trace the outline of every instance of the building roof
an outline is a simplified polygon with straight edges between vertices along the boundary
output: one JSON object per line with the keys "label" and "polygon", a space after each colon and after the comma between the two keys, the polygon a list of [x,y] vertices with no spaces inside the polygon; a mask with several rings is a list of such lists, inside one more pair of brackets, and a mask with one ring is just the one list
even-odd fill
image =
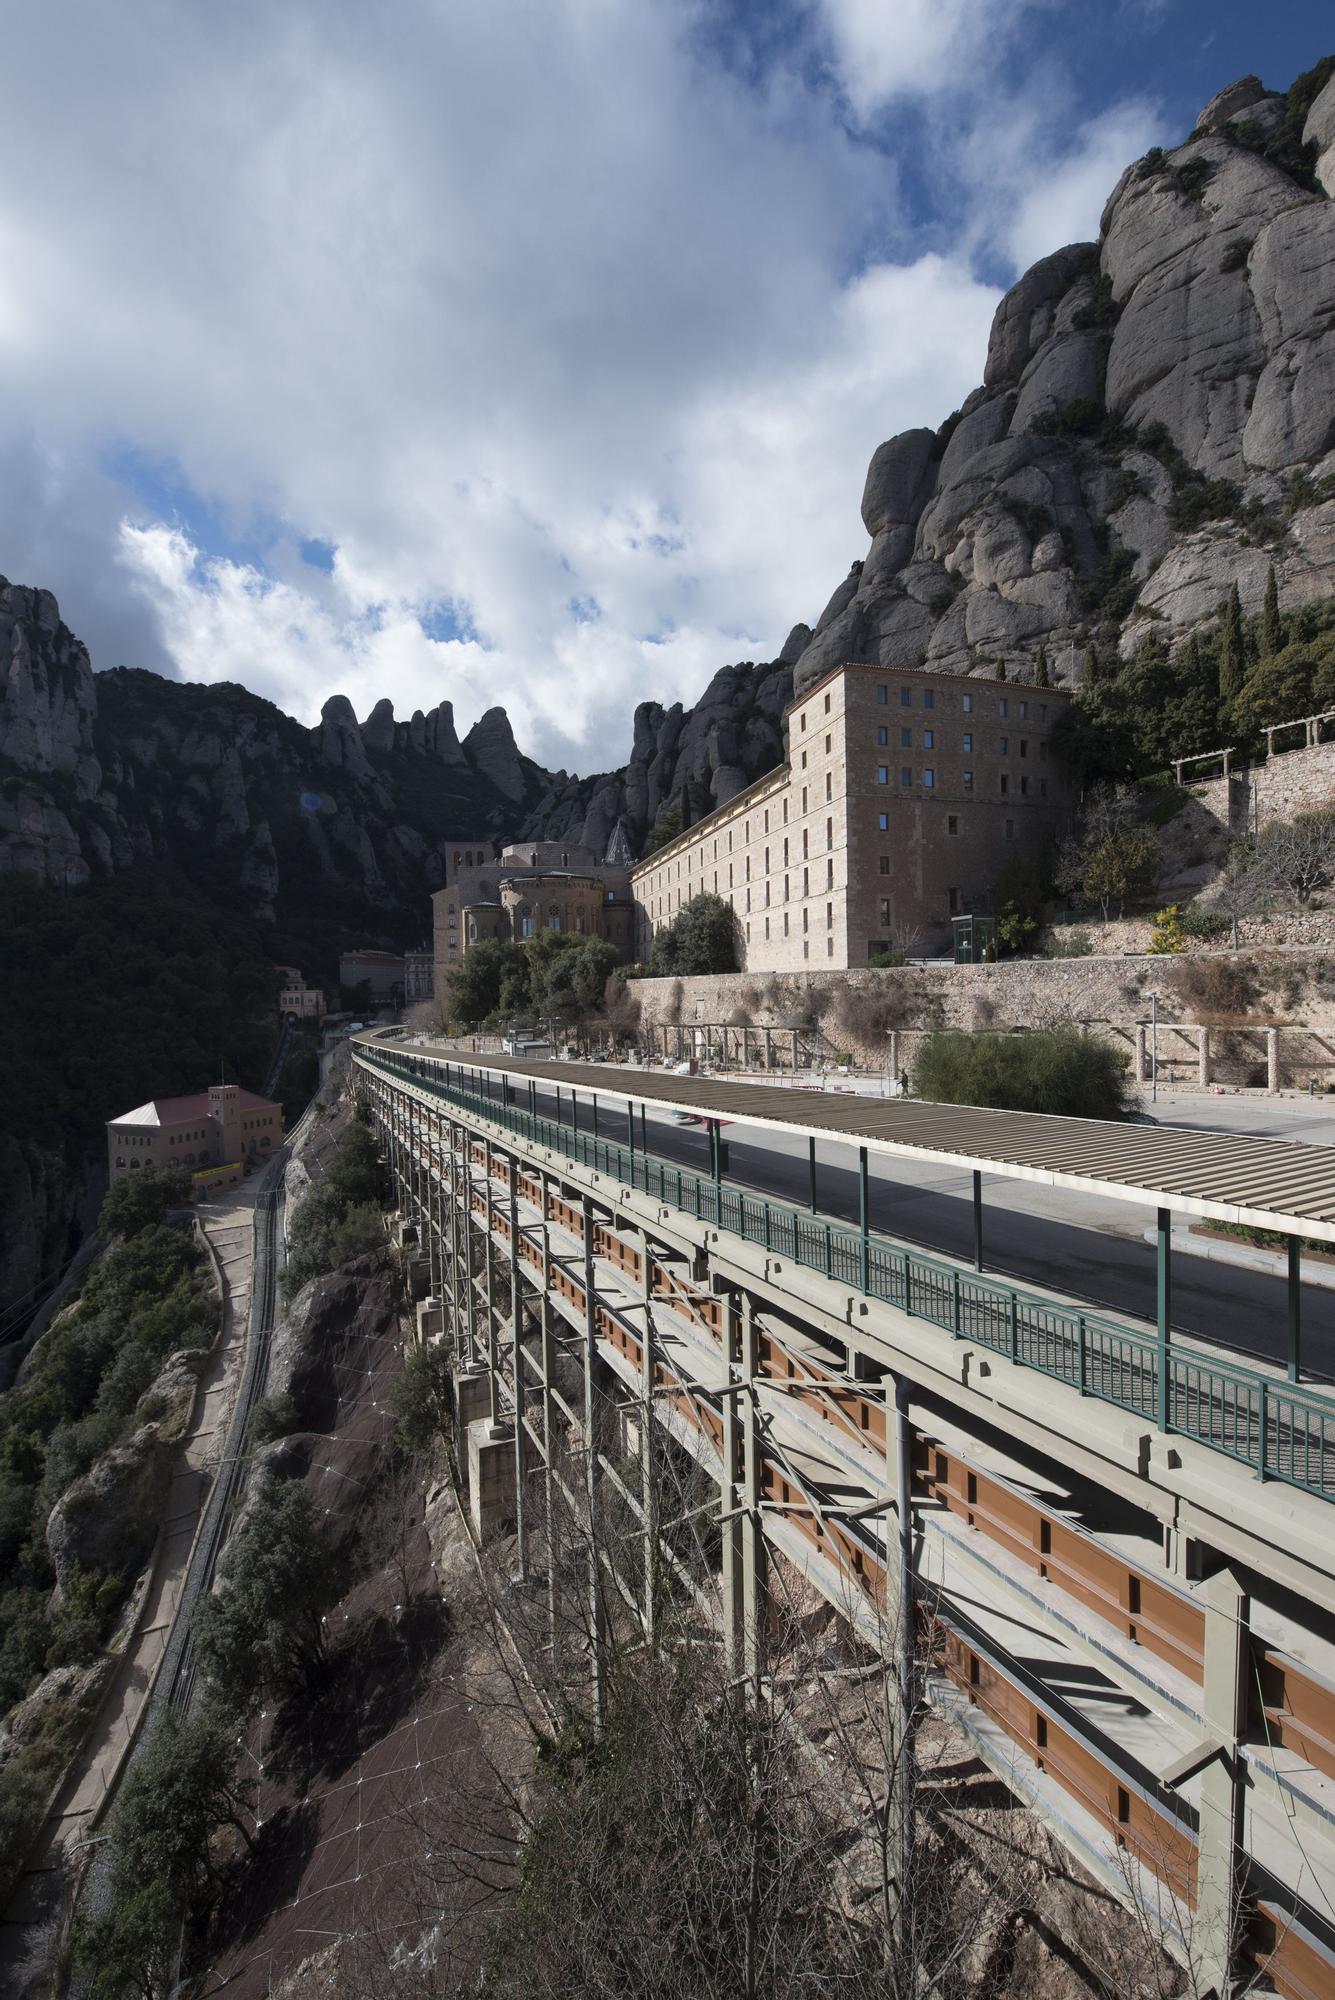
{"label": "building roof", "polygon": [[396,964],[401,962],[403,954],[391,952],[376,948],[353,948],[341,954],[342,959],[377,960]]}
{"label": "building roof", "polygon": [[[210,1116],[209,1094],[205,1091],[177,1097],[151,1100],[140,1106],[106,1122],[119,1126],[158,1127],[182,1123]],[[245,1089],[240,1089],[236,1100],[241,1110],[278,1109],[275,1103]]]}
{"label": "building roof", "polygon": [[[883,666],[876,662],[844,661],[828,669],[793,698],[783,711],[785,717],[808,700],[810,696],[845,671],[875,673],[892,678],[959,682],[968,686],[978,685],[1004,687],[1026,695],[1037,688],[1037,683],[1005,680],[993,675],[962,674],[954,671],[926,666]],[[1074,688],[1051,685],[1037,690],[1040,694],[1072,699]]]}
{"label": "building roof", "polygon": [[[817,1094],[784,1087],[563,1062],[548,1064],[470,1055],[462,1066],[538,1078],[597,1094],[601,1102],[617,1099],[730,1118],[811,1138],[819,1134],[889,1156],[929,1161],[1168,1209],[1175,1212],[1295,1233],[1335,1243],[1335,1148],[1240,1134],[1013,1112],[917,1101]],[[432,1055],[400,1042],[391,1053]]]}
{"label": "building roof", "polygon": [[745,810],[749,797],[779,779],[789,776],[791,771],[790,761],[786,760],[756,779],[721,805],[714,808],[661,847],[634,864],[630,872],[632,880],[672,855],[685,844],[693,840],[738,808]]}

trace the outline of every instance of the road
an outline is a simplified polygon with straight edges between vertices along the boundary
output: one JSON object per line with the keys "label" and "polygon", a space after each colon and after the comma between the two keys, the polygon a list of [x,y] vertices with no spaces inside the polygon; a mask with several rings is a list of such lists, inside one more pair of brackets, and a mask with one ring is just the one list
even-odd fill
{"label": "road", "polygon": [[[1087,1304],[1153,1322],[1156,1312],[1155,1251],[1143,1236],[1154,1217],[1151,1207],[984,1176],[984,1264],[989,1271],[1055,1289]],[[1173,1274],[1173,1328],[1245,1356],[1284,1363],[1287,1337],[1287,1292],[1281,1277],[1180,1253],[1175,1247]],[[870,1179],[870,1227],[912,1244],[970,1262],[974,1253],[971,1173],[917,1161],[897,1169],[873,1154]],[[1335,1111],[1284,1102],[1178,1097],[1155,1122],[1251,1132],[1313,1143],[1335,1143]],[[727,1127],[728,1177],[737,1183],[805,1207],[810,1196],[806,1140],[785,1134],[768,1135],[763,1143],[742,1138],[744,1126]],[[1335,1290],[1306,1285],[1303,1291],[1303,1368],[1314,1377],[1335,1381]],[[857,1223],[857,1176],[854,1150],[819,1141],[817,1199],[822,1214]],[[649,1150],[701,1172],[709,1172],[707,1134],[649,1111]],[[605,1137],[625,1139],[624,1120],[605,1111],[600,1129]],[[538,1089],[542,1115],[556,1117],[555,1093]]]}

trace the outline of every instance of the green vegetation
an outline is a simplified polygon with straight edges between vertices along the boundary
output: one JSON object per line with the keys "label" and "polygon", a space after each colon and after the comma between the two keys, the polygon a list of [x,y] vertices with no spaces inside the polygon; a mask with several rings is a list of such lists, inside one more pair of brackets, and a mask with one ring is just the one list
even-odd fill
{"label": "green vegetation", "polygon": [[393,1385],[391,1403],[397,1420],[396,1437],[400,1447],[409,1457],[431,1458],[442,1438],[449,1435],[453,1398],[448,1352],[442,1343],[415,1346],[408,1352],[402,1372]]}
{"label": "green vegetation", "polygon": [[320,1521],[306,1487],[298,1481],[271,1479],[261,1488],[231,1540],[222,1567],[220,1588],[196,1611],[195,1628],[198,1656],[214,1700],[228,1716],[243,1717],[262,1690],[283,1698],[297,1691],[312,1692],[327,1662],[323,1617],[338,1599],[341,1569],[320,1532]]}
{"label": "green vegetation", "polygon": [[211,1846],[218,1831],[230,1827],[250,1849],[255,1844],[246,1821],[254,1788],[238,1774],[240,1748],[234,1734],[217,1715],[207,1713],[188,1719],[169,1718],[160,1725],[129,1772],[107,1824],[110,1879],[106,1914],[76,1927],[75,1954],[94,2000],[122,2000],[128,1990],[152,1997],[170,1989],[183,1925],[202,1910],[221,1880]]}
{"label": "green vegetation", "polygon": [[62,895],[16,876],[0,879],[0,1073],[7,1079],[0,1122],[16,1139],[38,1147],[62,1141],[72,1166],[103,1142],[103,1121],[155,1094],[172,1095],[199,1089],[225,1065],[227,1075],[260,1087],[277,1043],[277,975],[253,923],[210,905],[183,878],[164,870],[136,869],[120,877]]}
{"label": "green vegetation", "polygon": [[1111,1045],[1068,1028],[1019,1035],[949,1032],[932,1035],[924,1041],[913,1069],[914,1094],[927,1101],[1116,1120],[1128,1116],[1132,1101],[1126,1056]]}
{"label": "green vegetation", "polygon": [[448,1001],[451,1018],[469,1028],[490,1020],[532,1014],[567,1024],[597,1012],[618,962],[616,951],[606,940],[543,930],[520,944],[486,939],[470,947],[458,968],[449,975]]}
{"label": "green vegetation", "polygon": [[1151,955],[1177,955],[1184,949],[1184,941],[1180,905],[1172,904],[1159,911],[1156,915],[1147,951]]}
{"label": "green vegetation", "polygon": [[1180,913],[1178,925],[1181,936],[1185,939],[1211,941],[1230,935],[1233,927],[1232,917],[1224,910],[1191,905]]}
{"label": "green vegetation", "polygon": [[737,920],[728,903],[717,895],[703,892],[689,899],[669,925],[654,936],[650,965],[653,976],[689,976],[737,971],[739,962]]}
{"label": "green vegetation", "polygon": [[329,1165],[297,1207],[290,1226],[288,1260],[282,1283],[289,1298],[310,1281],[337,1268],[342,1262],[380,1247],[385,1242],[382,1209],[384,1183],[375,1140],[368,1124],[358,1117],[349,1124]]}
{"label": "green vegetation", "polygon": [[[93,1661],[144,1550],[130,1529],[109,1573],[76,1565],[65,1581],[59,1612],[49,1609],[55,1575],[45,1540],[46,1520],[57,1501],[94,1461],[155,1414],[145,1393],[172,1351],[209,1346],[217,1328],[217,1305],[204,1258],[189,1227],[162,1219],[181,1194],[178,1177],[149,1171],[118,1184],[104,1201],[101,1225],[115,1239],[85,1280],[78,1302],[61,1314],[34,1350],[23,1378],[0,1402],[0,1714],[26,1695],[50,1668]],[[45,1796],[73,1742],[65,1734],[79,1719],[73,1712],[56,1718],[0,1773],[0,1887],[34,1835]]]}
{"label": "green vegetation", "polygon": [[1335,56],[1327,56],[1297,78],[1285,94],[1283,115],[1279,124],[1273,131],[1245,118],[1232,123],[1228,129],[1235,141],[1248,146],[1288,174],[1311,194],[1319,191],[1315,176],[1315,148],[1303,142],[1302,134],[1311,105],[1335,70]]}
{"label": "green vegetation", "polygon": [[1044,873],[1031,862],[1016,859],[1009,862],[993,884],[992,899],[996,915],[996,937],[1002,953],[1011,956],[1025,953],[1041,929],[1043,908],[1051,887]]}

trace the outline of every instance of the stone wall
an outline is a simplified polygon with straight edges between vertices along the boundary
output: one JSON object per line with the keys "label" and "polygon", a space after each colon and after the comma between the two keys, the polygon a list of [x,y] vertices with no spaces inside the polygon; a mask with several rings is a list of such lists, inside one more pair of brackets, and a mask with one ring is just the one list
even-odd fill
{"label": "stone wall", "polygon": [[1189,786],[1201,806],[1235,837],[1276,820],[1289,820],[1297,813],[1335,806],[1335,739],[1306,748],[1286,751],[1237,773]]}
{"label": "stone wall", "polygon": [[[1152,990],[1158,997],[1160,1075],[1164,1080],[1195,1084],[1199,1078],[1199,1026],[1210,1027],[1211,1080],[1264,1087],[1272,1060],[1269,1030],[1276,1030],[1280,1084],[1335,1083],[1335,965],[1329,952],[1316,947],[1263,952],[1193,954],[1190,958],[1121,957],[1010,961],[980,966],[931,965],[763,977],[750,974],[634,981],[644,1024],[682,1030],[682,1054],[705,1051],[704,1029],[731,1025],[729,1057],[741,1059],[741,1026],[787,1030],[771,1036],[771,1060],[789,1067],[796,1030],[800,1061],[835,1061],[842,1053],[869,1067],[910,1067],[923,1035],[944,1028],[1030,1031],[1070,1023],[1104,1035],[1134,1059],[1138,1029],[1149,1028]],[[763,1061],[764,1037],[750,1036],[747,1059],[758,1068]]]}

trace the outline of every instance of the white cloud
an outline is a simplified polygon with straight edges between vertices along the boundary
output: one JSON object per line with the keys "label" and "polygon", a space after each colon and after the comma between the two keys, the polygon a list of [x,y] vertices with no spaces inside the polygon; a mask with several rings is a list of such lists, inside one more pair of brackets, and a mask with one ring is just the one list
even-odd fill
{"label": "white cloud", "polygon": [[[462,730],[491,702],[505,702],[523,747],[549,761],[599,769],[625,755],[635,701],[692,699],[725,659],[772,656],[794,620],[813,618],[864,541],[856,504],[870,451],[897,428],[939,421],[979,379],[994,291],[969,272],[979,235],[959,227],[956,252],[923,255],[901,205],[892,153],[848,134],[842,101],[795,59],[748,81],[710,55],[704,1],[552,0],[515,21],[483,0],[413,0],[376,18],[349,0],[110,12],[88,0],[24,9],[6,44],[13,73],[60,78],[57,92],[12,92],[0,130],[0,236],[8,287],[0,324],[0,445],[14,440],[24,472],[0,496],[0,568],[53,589],[100,664],[169,662],[185,678],[242,680],[309,721],[332,692],[348,693],[361,714],[387,693],[401,714],[451,698]],[[823,1],[846,99],[870,107],[913,90],[948,121],[960,61],[982,33],[1013,35],[1025,0]],[[1030,256],[1073,212],[1044,196],[1012,145],[989,243]],[[201,504],[119,487],[107,469],[128,446],[140,465],[162,463]],[[1111,124],[1079,170],[1090,184],[1119,140]],[[300,562],[307,537],[338,551],[332,575]],[[429,638],[440,606],[452,606],[462,638]],[[967,137],[988,115],[969,102],[960,167],[975,172]]]}

